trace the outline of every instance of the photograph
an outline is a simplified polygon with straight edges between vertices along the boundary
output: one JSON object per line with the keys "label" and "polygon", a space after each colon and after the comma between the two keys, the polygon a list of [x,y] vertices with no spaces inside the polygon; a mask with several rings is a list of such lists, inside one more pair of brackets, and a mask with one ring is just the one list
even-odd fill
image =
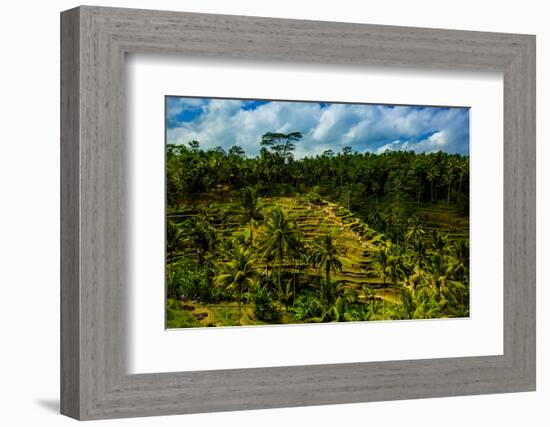
{"label": "photograph", "polygon": [[469,107],[461,107],[186,97],[165,96],[166,190],[166,329],[183,328],[449,318],[469,317]]}
{"label": "photograph", "polygon": [[379,2],[222,1],[100,1],[88,5],[68,0],[42,1],[4,2],[1,35],[6,62],[2,70],[2,164],[1,255],[2,393],[1,426],[75,427],[77,421],[92,427],[169,427],[191,425],[202,427],[295,426],[332,427],[349,424],[417,427],[482,425],[542,427],[550,417],[550,327],[550,269],[544,268],[550,252],[550,134],[550,26],[544,2],[462,2],[446,6],[434,0]]}

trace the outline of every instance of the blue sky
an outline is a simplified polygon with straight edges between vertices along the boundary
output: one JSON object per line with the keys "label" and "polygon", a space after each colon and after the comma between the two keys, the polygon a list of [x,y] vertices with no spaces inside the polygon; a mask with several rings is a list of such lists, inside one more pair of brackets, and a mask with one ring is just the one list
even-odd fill
{"label": "blue sky", "polygon": [[167,144],[182,144],[195,139],[200,141],[202,149],[214,148],[220,146],[226,150],[234,145],[240,145],[248,156],[256,156],[259,152],[261,135],[267,132],[284,132],[301,131],[304,137],[297,145],[295,157],[315,156],[329,149],[338,153],[344,146],[351,146],[354,151],[380,153],[389,150],[411,150],[417,153],[443,151],[451,153],[469,154],[469,108],[461,108],[329,103],[216,99],[177,97],[169,96],[166,101]]}

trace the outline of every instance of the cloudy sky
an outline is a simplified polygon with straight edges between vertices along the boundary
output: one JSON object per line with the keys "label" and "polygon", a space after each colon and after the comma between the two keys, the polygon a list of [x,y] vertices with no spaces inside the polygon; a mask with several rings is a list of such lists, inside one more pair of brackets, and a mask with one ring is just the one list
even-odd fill
{"label": "cloudy sky", "polygon": [[203,149],[219,147],[226,149],[234,145],[240,145],[248,156],[255,156],[259,154],[261,136],[267,132],[287,133],[295,131],[301,131],[304,138],[296,145],[295,158],[314,156],[330,149],[336,153],[346,146],[351,146],[354,151],[379,153],[389,150],[412,150],[426,153],[440,151],[464,154],[469,154],[469,110],[465,108],[454,108],[355,104],[214,99],[175,97],[166,97],[167,144],[181,144],[198,139]]}

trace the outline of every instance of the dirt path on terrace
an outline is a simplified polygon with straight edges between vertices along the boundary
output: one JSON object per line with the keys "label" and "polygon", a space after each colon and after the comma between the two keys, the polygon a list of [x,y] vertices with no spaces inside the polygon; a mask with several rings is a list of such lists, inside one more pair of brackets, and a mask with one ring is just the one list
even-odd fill
{"label": "dirt path on terrace", "polygon": [[350,228],[349,224],[345,224],[342,220],[340,220],[338,216],[335,212],[335,207],[337,206],[332,205],[328,205],[322,210],[327,214],[327,218],[336,225],[340,227],[341,232],[346,232],[350,234],[357,240],[358,240],[361,246],[366,248],[370,246],[368,241],[364,240],[362,236],[357,232]]}

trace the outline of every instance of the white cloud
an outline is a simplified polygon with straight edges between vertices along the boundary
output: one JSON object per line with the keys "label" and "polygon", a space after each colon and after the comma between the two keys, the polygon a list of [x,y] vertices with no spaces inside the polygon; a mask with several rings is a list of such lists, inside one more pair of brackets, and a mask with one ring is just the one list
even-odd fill
{"label": "white cloud", "polygon": [[303,139],[298,143],[295,154],[297,158],[319,154],[328,149],[338,152],[345,146],[352,146],[355,151],[382,152],[386,150],[411,150],[426,152],[441,150],[464,153],[468,152],[469,128],[468,111],[464,109],[420,108],[416,107],[348,104],[329,104],[323,109],[318,103],[298,102],[269,102],[251,110],[242,110],[243,102],[236,100],[212,100],[202,105],[203,113],[192,121],[180,122],[178,126],[168,129],[168,143],[185,143],[193,139],[200,140],[202,148],[212,148],[220,146],[226,149],[236,144],[241,146],[248,155],[258,155],[260,136],[267,132],[281,132],[302,131]]}

